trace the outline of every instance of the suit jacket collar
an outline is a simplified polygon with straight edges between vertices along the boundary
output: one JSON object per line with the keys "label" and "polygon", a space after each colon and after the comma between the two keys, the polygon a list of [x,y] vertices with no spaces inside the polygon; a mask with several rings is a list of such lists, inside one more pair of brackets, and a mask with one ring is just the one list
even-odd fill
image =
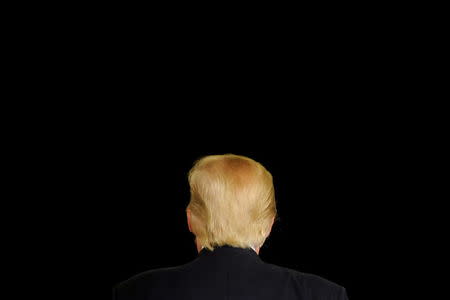
{"label": "suit jacket collar", "polygon": [[209,249],[203,248],[199,253],[198,258],[205,260],[233,261],[259,261],[261,260],[258,254],[251,248],[239,248],[227,245],[216,247],[213,251],[207,250]]}

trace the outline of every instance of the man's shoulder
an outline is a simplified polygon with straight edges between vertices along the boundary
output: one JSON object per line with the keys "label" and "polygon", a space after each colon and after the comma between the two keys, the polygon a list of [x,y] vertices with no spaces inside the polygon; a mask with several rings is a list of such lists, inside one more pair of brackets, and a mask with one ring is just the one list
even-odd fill
{"label": "man's shoulder", "polygon": [[158,268],[139,273],[117,284],[113,288],[113,299],[119,300],[126,299],[147,299],[149,295],[156,295],[160,297],[165,294],[170,300],[170,295],[166,293],[171,290],[171,294],[177,292],[172,288],[178,285],[183,278],[181,275],[186,268],[185,265],[181,265],[181,266]]}
{"label": "man's shoulder", "polygon": [[290,268],[280,266],[272,264],[266,263],[269,268],[275,272],[282,274],[282,277],[290,281],[294,285],[298,288],[311,294],[331,294],[338,295],[346,291],[341,285],[340,285],[330,280],[320,276],[314,274],[303,272]]}
{"label": "man's shoulder", "polygon": [[177,274],[186,268],[188,264],[177,266],[172,267],[158,268],[145,271],[137,274],[119,283],[114,287],[117,289],[121,289],[129,287],[138,285],[141,283],[147,284],[150,282],[155,282],[163,281],[169,276],[173,276]]}

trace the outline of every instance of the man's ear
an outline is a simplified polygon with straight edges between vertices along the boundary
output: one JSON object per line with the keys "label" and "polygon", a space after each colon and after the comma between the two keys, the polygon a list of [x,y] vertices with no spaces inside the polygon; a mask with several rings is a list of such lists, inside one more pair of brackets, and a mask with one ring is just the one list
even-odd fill
{"label": "man's ear", "polygon": [[273,217],[269,231],[267,235],[268,237],[270,234],[275,220],[275,217]]}
{"label": "man's ear", "polygon": [[191,221],[191,213],[190,209],[186,209],[187,219],[188,227],[190,232],[192,232]]}

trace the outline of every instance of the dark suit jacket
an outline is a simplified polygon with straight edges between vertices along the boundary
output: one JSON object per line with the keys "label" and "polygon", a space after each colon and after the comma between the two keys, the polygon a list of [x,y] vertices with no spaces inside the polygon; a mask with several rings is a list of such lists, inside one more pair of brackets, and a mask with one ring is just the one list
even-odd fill
{"label": "dark suit jacket", "polygon": [[178,300],[236,300],[250,299],[261,300],[270,299],[282,300],[286,299],[317,300],[347,300],[346,290],[342,287],[318,276],[303,273],[290,269],[263,262],[254,250],[223,246],[211,251],[203,249],[195,260],[182,266],[147,271],[117,285],[113,290],[113,300],[160,300],[165,299]]}

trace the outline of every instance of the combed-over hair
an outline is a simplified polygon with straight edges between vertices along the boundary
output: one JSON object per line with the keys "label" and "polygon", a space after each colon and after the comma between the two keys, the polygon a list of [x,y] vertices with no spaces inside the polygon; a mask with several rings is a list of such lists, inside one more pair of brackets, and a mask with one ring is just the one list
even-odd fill
{"label": "combed-over hair", "polygon": [[189,172],[188,176],[191,195],[190,201],[187,208],[191,210],[191,224],[192,230],[201,246],[211,250],[218,246],[229,245],[242,248],[259,247],[263,244],[271,229],[272,221],[277,215],[272,175],[259,163],[247,157],[231,154],[205,156],[197,161]]}

